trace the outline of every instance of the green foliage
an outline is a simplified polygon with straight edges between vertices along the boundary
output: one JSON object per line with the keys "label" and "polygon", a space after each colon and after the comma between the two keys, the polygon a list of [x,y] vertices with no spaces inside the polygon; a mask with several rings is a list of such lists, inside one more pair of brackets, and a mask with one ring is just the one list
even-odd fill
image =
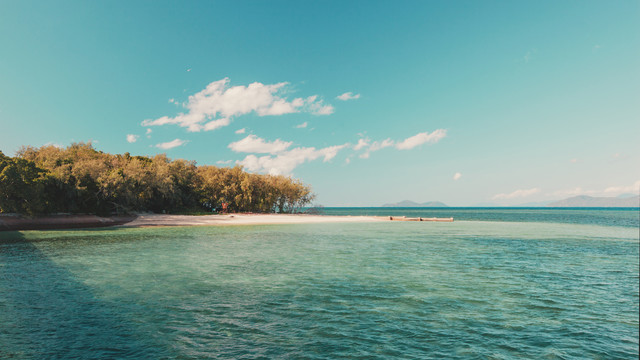
{"label": "green foliage", "polygon": [[75,143],[64,149],[51,146],[21,148],[14,159],[0,153],[0,212],[14,212],[30,214],[62,212],[107,214],[146,211],[176,213],[210,213],[226,202],[231,212],[295,212],[313,200],[314,196],[308,186],[288,177],[245,173],[241,167],[221,168],[210,166],[196,166],[195,162],[180,159],[172,160],[163,154],[152,157],[132,156],[128,153],[114,155],[95,150],[90,143]]}
{"label": "green foliage", "polygon": [[44,205],[43,200],[40,195],[43,191],[44,185],[43,176],[44,170],[40,169],[31,161],[20,159],[13,159],[6,156],[0,150],[0,212],[11,213],[22,213],[31,215],[39,213],[44,209]]}
{"label": "green foliage", "polygon": [[230,211],[269,212],[291,213],[299,211],[301,207],[311,202],[314,198],[310,188],[299,181],[284,176],[260,175],[244,172],[241,167],[237,166],[233,168],[220,168],[212,166],[204,166],[197,168],[202,182],[200,188],[201,203],[215,204],[228,203]]}

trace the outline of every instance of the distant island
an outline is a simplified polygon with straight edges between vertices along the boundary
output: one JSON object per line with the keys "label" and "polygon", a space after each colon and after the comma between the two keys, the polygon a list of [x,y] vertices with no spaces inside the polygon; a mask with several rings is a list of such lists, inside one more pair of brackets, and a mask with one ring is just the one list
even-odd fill
{"label": "distant island", "polygon": [[581,195],[549,203],[547,207],[640,207],[640,196],[636,195],[629,197],[594,197],[583,195]]}
{"label": "distant island", "polygon": [[431,201],[423,203],[417,203],[412,201],[406,200],[396,203],[388,204],[384,204],[383,207],[448,207],[448,205],[438,201]]}

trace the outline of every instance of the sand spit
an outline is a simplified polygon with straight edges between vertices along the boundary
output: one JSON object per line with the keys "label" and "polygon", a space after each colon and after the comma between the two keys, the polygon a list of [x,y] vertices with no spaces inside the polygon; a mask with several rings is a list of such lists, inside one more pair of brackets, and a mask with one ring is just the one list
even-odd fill
{"label": "sand spit", "polygon": [[17,215],[0,216],[0,231],[43,230],[83,228],[113,227],[191,226],[216,226],[239,225],[287,224],[316,223],[357,223],[387,221],[453,221],[453,218],[438,219],[434,218],[413,218],[382,216],[341,216],[294,214],[243,214],[205,215],[200,216],[188,215],[143,214],[115,217],[100,217],[93,215],[58,215],[43,217],[30,218]]}
{"label": "sand spit", "polygon": [[322,223],[366,222],[372,222],[388,220],[388,217],[358,216],[331,216],[299,214],[236,214],[214,215],[195,216],[185,215],[174,215],[147,214],[140,215],[132,221],[122,225],[124,227],[172,226],[225,225],[249,225],[272,224]]}

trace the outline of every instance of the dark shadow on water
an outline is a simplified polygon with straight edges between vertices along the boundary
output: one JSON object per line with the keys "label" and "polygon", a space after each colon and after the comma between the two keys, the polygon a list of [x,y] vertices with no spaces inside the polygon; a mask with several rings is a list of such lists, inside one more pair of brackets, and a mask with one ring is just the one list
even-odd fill
{"label": "dark shadow on water", "polygon": [[77,279],[70,271],[58,265],[19,232],[11,233],[5,232],[0,240],[0,359],[53,359],[155,358],[170,357],[162,346],[145,334],[135,330],[145,325],[135,323],[135,319],[128,319],[116,306],[96,297],[90,288]]}

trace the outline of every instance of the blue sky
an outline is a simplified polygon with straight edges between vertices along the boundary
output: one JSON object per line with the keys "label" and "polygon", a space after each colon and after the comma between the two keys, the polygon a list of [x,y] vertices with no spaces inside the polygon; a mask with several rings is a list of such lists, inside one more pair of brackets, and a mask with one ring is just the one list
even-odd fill
{"label": "blue sky", "polygon": [[149,155],[166,152],[169,157],[196,160],[199,165],[244,166],[247,171],[291,175],[313,186],[318,203],[326,206],[373,206],[408,199],[419,202],[439,200],[456,207],[490,203],[513,205],[580,195],[607,196],[638,192],[640,181],[640,7],[639,1],[249,1],[243,2],[179,1],[1,1],[0,14],[0,150],[11,156],[22,145],[66,144],[92,140],[96,148],[107,152]]}

